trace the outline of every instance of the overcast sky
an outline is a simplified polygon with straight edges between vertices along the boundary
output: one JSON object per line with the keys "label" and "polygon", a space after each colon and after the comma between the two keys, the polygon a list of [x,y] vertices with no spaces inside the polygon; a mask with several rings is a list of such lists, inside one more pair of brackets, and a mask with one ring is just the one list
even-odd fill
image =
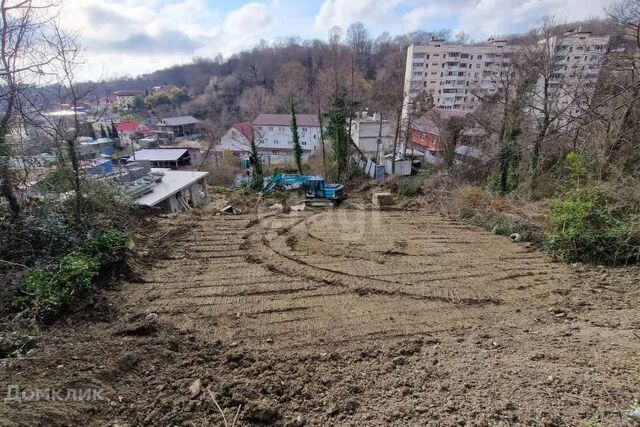
{"label": "overcast sky", "polygon": [[449,28],[455,32],[464,31],[478,41],[491,36],[526,30],[537,24],[543,15],[552,15],[561,21],[574,20],[603,15],[603,7],[608,6],[613,0],[276,0],[254,1],[228,0],[64,0],[62,22],[66,28],[79,33],[86,52],[86,68],[83,78],[105,78],[127,75],[133,76],[171,65],[189,62],[196,56],[213,57],[219,53],[225,57],[254,46],[262,39],[274,41],[281,37],[295,35],[305,38],[327,38],[328,29],[336,25],[346,29],[351,22],[362,21],[374,37],[385,31],[393,35],[415,30],[433,30]]}

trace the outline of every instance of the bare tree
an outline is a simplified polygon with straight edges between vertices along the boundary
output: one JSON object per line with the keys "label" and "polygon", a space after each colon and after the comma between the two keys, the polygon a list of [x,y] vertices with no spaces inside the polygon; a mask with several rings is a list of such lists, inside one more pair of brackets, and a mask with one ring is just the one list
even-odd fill
{"label": "bare tree", "polygon": [[543,145],[546,139],[554,129],[554,125],[558,123],[562,112],[558,105],[558,94],[557,89],[561,84],[556,81],[556,72],[561,65],[562,57],[556,54],[556,48],[562,44],[562,36],[556,23],[550,18],[545,18],[539,31],[540,42],[531,44],[526,50],[527,60],[526,66],[530,69],[537,80],[537,84],[534,88],[528,106],[533,112],[533,117],[535,124],[535,135],[533,139],[530,158],[531,166],[531,191],[535,192],[538,182]]}
{"label": "bare tree", "polygon": [[243,91],[239,101],[240,109],[244,117],[250,120],[254,119],[259,113],[265,113],[274,111],[276,102],[272,93],[263,86],[254,86]]}
{"label": "bare tree", "polygon": [[368,63],[372,49],[373,44],[368,32],[364,25],[360,22],[355,22],[348,27],[347,32],[347,42],[353,53],[355,67],[360,71],[368,75],[369,64]]}
{"label": "bare tree", "polygon": [[15,187],[15,178],[10,166],[10,159],[13,153],[9,141],[9,136],[21,113],[20,106],[23,94],[27,88],[35,84],[53,59],[52,55],[47,50],[47,44],[43,37],[48,28],[50,21],[43,12],[53,7],[53,3],[47,4],[30,0],[0,0],[0,17],[2,24],[0,31],[0,60],[2,68],[0,75],[0,101],[3,105],[4,110],[0,116],[0,194],[7,201],[13,215],[17,217],[20,212],[20,205]]}

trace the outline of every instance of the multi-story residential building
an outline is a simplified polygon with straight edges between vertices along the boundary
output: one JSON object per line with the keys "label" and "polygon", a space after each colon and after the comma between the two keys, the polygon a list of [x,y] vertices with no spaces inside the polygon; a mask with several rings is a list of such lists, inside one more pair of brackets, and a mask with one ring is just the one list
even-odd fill
{"label": "multi-story residential building", "polygon": [[411,102],[419,93],[424,92],[431,96],[436,107],[443,109],[462,110],[472,110],[481,103],[477,95],[487,95],[495,92],[500,78],[508,69],[511,48],[507,46],[507,41],[491,39],[486,43],[469,45],[451,43],[441,39],[433,39],[425,45],[412,45],[408,47],[404,86],[405,98],[403,117],[407,115]]}
{"label": "multi-story residential building", "polygon": [[[500,82],[510,70],[510,59],[513,53],[527,48],[523,46],[508,45],[506,41],[491,39],[486,43],[467,45],[450,43],[440,39],[434,39],[425,45],[412,45],[408,48],[404,87],[405,97],[403,116],[406,117],[413,99],[420,93],[425,93],[432,97],[436,108],[468,111],[475,109],[480,103],[482,97],[496,92],[499,88]],[[571,117],[579,113],[590,102],[607,50],[609,36],[594,36],[590,32],[569,30],[562,35],[551,39],[552,46],[551,51],[555,53],[552,63],[554,70],[549,83],[550,93],[553,100],[554,108],[564,116]],[[543,88],[538,87],[538,99]],[[548,42],[541,40],[540,45]]]}
{"label": "multi-story residential building", "polygon": [[156,129],[173,133],[174,140],[177,142],[184,140],[191,140],[200,138],[202,135],[202,128],[201,121],[191,116],[179,116],[177,117],[171,117],[159,119],[155,126]]}
{"label": "multi-story residential building", "polygon": [[384,153],[392,147],[394,137],[390,122],[381,118],[380,113],[375,113],[371,116],[365,111],[355,117],[352,123],[351,130],[351,137],[356,145],[366,157],[380,163]]}
{"label": "multi-story residential building", "polygon": [[117,105],[122,108],[128,109],[133,107],[135,103],[136,97],[145,97],[145,91],[141,90],[121,90],[113,93],[116,98]]}
{"label": "multi-story residential building", "polygon": [[[244,158],[248,158],[250,151],[250,139],[254,138],[259,153],[264,164],[281,164],[293,161],[293,141],[291,129],[291,116],[287,114],[259,114],[252,123],[239,123],[234,125],[223,136],[219,145],[215,147],[216,152],[230,151]],[[320,126],[317,116],[312,114],[296,114],[300,144],[303,150],[302,158],[306,161],[320,145]]]}
{"label": "multi-story residential building", "polygon": [[[607,51],[610,36],[595,36],[590,32],[570,30],[559,36],[550,40],[554,54],[552,61],[553,71],[548,82],[550,98],[555,111],[561,116],[559,121],[564,122],[578,116],[587,108],[593,95]],[[542,90],[543,81],[538,82],[538,91]],[[548,42],[544,40],[539,43],[544,44]]]}

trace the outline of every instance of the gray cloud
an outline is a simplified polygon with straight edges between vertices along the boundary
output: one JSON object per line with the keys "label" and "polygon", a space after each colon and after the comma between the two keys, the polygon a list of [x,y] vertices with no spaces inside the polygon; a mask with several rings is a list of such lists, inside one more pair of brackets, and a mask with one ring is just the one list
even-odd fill
{"label": "gray cloud", "polygon": [[115,26],[113,25],[122,26],[135,25],[135,21],[124,15],[99,5],[100,4],[93,4],[89,7],[83,8],[83,10],[91,27]]}
{"label": "gray cloud", "polygon": [[156,36],[141,32],[135,33],[122,40],[106,41],[108,40],[95,40],[92,44],[96,49],[105,51],[128,54],[162,54],[191,53],[201,47],[201,43],[178,31],[166,31],[161,34]]}

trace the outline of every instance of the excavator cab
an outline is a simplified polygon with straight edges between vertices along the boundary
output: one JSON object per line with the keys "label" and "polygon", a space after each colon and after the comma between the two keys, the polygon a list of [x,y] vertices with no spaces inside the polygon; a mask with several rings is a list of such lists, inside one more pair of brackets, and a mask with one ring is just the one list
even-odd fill
{"label": "excavator cab", "polygon": [[306,196],[312,198],[322,198],[326,197],[325,192],[325,179],[318,177],[310,177],[306,185]]}

